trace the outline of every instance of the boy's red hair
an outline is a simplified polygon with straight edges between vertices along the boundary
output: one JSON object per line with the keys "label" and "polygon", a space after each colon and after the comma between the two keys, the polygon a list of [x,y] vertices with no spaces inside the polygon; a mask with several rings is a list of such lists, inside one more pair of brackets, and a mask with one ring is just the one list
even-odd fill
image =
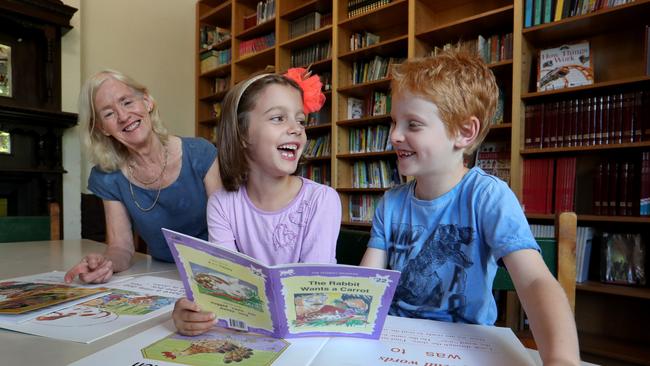
{"label": "boy's red hair", "polygon": [[434,57],[414,58],[394,66],[391,71],[392,80],[391,85],[393,95],[405,91],[425,98],[436,104],[443,122],[446,126],[449,134],[455,134],[473,115],[480,120],[480,129],[477,137],[474,142],[465,149],[464,154],[470,154],[478,147],[487,134],[490,122],[494,116],[499,91],[493,73],[478,56],[462,50],[450,50]]}

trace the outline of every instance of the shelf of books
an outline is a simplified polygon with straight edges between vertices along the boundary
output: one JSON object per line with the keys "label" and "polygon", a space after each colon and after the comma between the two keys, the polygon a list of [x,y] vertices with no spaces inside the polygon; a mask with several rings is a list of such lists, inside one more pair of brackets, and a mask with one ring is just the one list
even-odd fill
{"label": "shelf of books", "polygon": [[336,187],[341,197],[343,210],[342,220],[344,224],[367,229],[371,222],[375,207],[385,190],[405,180],[397,173],[396,158],[389,140],[391,97],[389,91],[390,81],[387,76],[391,64],[399,62],[408,56],[408,1],[390,1],[361,2],[338,0],[337,35],[338,44],[336,61],[338,65],[338,87],[336,92],[338,105],[336,128],[338,137],[336,142],[337,178]]}
{"label": "shelf of books", "polygon": [[[647,316],[620,316],[615,327],[592,320],[610,318],[612,312],[643,313],[650,298],[650,290],[646,287],[647,225],[650,221],[648,206],[650,191],[650,78],[648,71],[648,27],[650,16],[650,1],[585,2],[524,0],[519,4],[521,19],[515,19],[515,34],[521,28],[521,44],[515,44],[516,69],[520,69],[519,85],[521,105],[513,122],[521,132],[518,145],[513,145],[521,165],[521,188],[519,194],[529,220],[551,220],[556,212],[575,211],[578,215],[578,230],[587,232],[586,237],[578,238],[576,254],[578,264],[576,318],[583,351],[614,359],[623,359],[647,362],[641,355],[650,344],[650,337],[636,331],[650,324]],[[626,355],[617,354],[614,343],[603,342],[605,337],[617,338],[629,347]]]}
{"label": "shelf of books", "polygon": [[196,79],[195,90],[197,98],[196,103],[196,122],[195,127],[197,136],[203,137],[211,141],[215,140],[214,131],[221,114],[221,102],[231,84],[232,41],[231,36],[231,22],[233,5],[232,1],[204,1],[197,3],[196,43],[198,51],[196,55]]}
{"label": "shelf of books", "polygon": [[434,55],[443,50],[454,47],[460,47],[476,53],[487,63],[494,73],[500,90],[496,115],[490,126],[490,132],[485,141],[469,161],[467,165],[475,165],[509,183],[511,182],[511,129],[512,111],[506,107],[512,105],[513,45],[513,25],[514,5],[512,1],[500,1],[461,3],[438,1],[415,1],[414,48],[415,56],[425,56]]}

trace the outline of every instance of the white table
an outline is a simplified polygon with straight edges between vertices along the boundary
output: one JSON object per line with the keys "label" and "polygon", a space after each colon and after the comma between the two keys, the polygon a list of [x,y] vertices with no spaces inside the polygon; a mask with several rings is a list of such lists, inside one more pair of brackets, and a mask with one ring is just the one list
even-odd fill
{"label": "white table", "polygon": [[[2,365],[46,365],[51,366],[66,365],[141,332],[168,319],[169,315],[147,321],[89,344],[84,344],[41,337],[0,329],[0,352]],[[56,270],[65,271],[80,261],[84,255],[94,252],[103,252],[105,244],[83,239],[79,240],[45,241],[10,243],[0,243],[0,279],[4,279]],[[167,278],[178,279],[178,273],[174,264],[156,261],[147,255],[135,253],[130,269],[119,274],[122,275],[151,274]],[[542,365],[539,355],[535,350],[528,350],[536,363]],[[112,365],[109,359],[104,365]],[[582,365],[594,365],[588,363]]]}

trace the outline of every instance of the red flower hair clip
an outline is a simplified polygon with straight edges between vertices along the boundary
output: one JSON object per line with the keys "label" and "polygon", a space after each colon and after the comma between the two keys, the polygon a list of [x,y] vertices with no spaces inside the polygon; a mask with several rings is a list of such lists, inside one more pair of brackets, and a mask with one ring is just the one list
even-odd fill
{"label": "red flower hair clip", "polygon": [[319,77],[316,75],[312,75],[311,72],[303,68],[291,68],[282,76],[284,76],[296,82],[301,88],[303,92],[303,107],[306,114],[318,111],[324,105],[326,98],[322,91],[322,84]]}

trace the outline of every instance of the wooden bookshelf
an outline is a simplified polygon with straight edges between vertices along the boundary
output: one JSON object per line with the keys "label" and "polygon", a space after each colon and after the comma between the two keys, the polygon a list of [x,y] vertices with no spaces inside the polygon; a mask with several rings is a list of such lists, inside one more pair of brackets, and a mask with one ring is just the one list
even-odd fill
{"label": "wooden bookshelf", "polygon": [[[211,138],[218,120],[211,115],[212,104],[221,101],[226,93],[211,90],[215,78],[230,77],[230,86],[269,66],[281,73],[290,67],[292,51],[331,40],[331,57],[311,62],[311,69],[318,74],[331,74],[331,89],[325,93],[327,113],[316,125],[305,128],[309,138],[331,134],[331,155],[307,159],[307,164],[329,168],[331,184],[340,195],[343,209],[342,225],[368,230],[371,223],[350,221],[350,198],[362,195],[381,196],[388,188],[353,188],[354,163],[396,159],[393,151],[361,153],[349,153],[349,134],[353,129],[390,124],[391,115],[365,115],[358,119],[348,119],[348,98],[367,100],[375,92],[390,92],[390,77],[356,83],[352,82],[354,64],[372,59],[376,56],[401,58],[426,56],[442,44],[469,40],[481,35],[485,37],[512,33],[512,57],[489,63],[506,98],[503,123],[491,126],[486,141],[507,144],[510,148],[510,187],[521,200],[523,189],[523,165],[525,160],[543,157],[575,157],[586,158],[639,154],[650,149],[650,141],[602,145],[544,148],[528,148],[524,146],[526,105],[552,102],[604,93],[650,88],[650,75],[645,74],[643,28],[650,23],[650,0],[637,0],[631,3],[524,29],[524,0],[465,0],[460,2],[437,0],[397,0],[353,16],[348,16],[348,0],[276,0],[276,17],[244,31],[242,17],[255,13],[257,0],[198,0],[196,8],[196,136]],[[619,300],[633,308],[647,307],[650,294],[648,288],[621,287],[591,281],[577,285],[576,317],[584,351],[621,360],[649,360],[650,338],[637,335],[650,324],[646,316],[636,322],[621,317],[619,327],[631,329],[630,336],[621,330],[616,341],[606,340],[610,329],[604,323],[608,316],[605,305],[614,312],[625,312]],[[580,87],[540,92],[535,91],[538,50],[583,40],[590,41],[594,72],[594,84]],[[609,229],[618,227],[639,232],[647,229],[650,218],[634,216],[599,216],[587,211],[577,210],[579,224]],[[331,15],[331,23],[296,37],[289,39],[289,23],[314,11]],[[232,62],[201,74],[199,67],[201,51],[225,49],[232,46]],[[206,24],[229,29],[233,38],[208,47],[199,47],[199,27]],[[264,50],[241,56],[239,52],[240,42],[275,32],[275,44]],[[368,31],[379,36],[377,44],[350,50],[350,35]],[[529,221],[552,221],[555,215],[527,214]],[[588,316],[598,320],[589,322]]]}

